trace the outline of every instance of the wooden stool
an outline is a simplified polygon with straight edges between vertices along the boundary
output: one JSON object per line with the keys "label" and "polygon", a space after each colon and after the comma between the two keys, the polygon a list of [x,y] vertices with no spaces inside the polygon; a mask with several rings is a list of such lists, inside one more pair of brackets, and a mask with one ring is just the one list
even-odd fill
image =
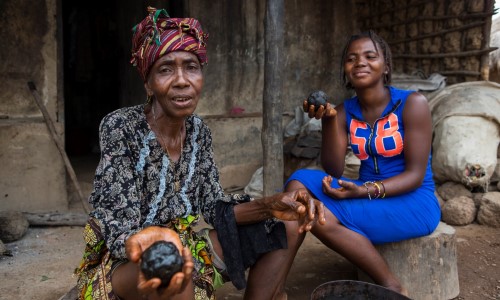
{"label": "wooden stool", "polygon": [[[459,285],[457,265],[456,242],[455,229],[445,223],[441,222],[432,234],[422,237],[399,242],[376,245],[376,248],[384,258],[393,272],[400,280],[402,284],[408,291],[410,299],[421,300],[446,300],[454,298],[459,295]],[[364,272],[358,269],[358,277],[360,281],[373,282]]]}

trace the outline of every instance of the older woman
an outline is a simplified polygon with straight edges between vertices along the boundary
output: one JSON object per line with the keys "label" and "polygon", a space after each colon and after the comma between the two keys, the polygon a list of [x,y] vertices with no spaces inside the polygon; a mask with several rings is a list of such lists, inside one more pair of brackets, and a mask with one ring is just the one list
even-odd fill
{"label": "older woman", "polygon": [[[323,208],[302,190],[254,200],[245,195],[225,195],[220,185],[218,172],[213,158],[211,134],[208,128],[199,117],[193,114],[199,101],[203,83],[202,66],[207,63],[206,48],[206,36],[197,20],[189,18],[170,18],[164,10],[148,8],[149,15],[134,28],[132,62],[137,68],[143,80],[147,96],[146,104],[119,109],[106,116],[100,126],[101,159],[95,175],[94,188],[90,200],[94,208],[84,232],[86,249],[83,261],[77,272],[81,299],[213,299],[215,287],[230,279],[237,288],[246,288],[246,299],[285,299],[284,282],[302,238],[299,233],[310,229],[317,210],[321,223],[324,219]],[[145,279],[138,265],[142,252],[159,239],[174,242],[182,253],[185,261],[182,271],[175,274],[167,288],[160,288],[160,278]],[[196,232],[192,229],[201,217],[216,229]],[[285,222],[286,226],[275,218],[287,221],[303,220],[300,222]],[[248,287],[244,270],[249,267]]]}

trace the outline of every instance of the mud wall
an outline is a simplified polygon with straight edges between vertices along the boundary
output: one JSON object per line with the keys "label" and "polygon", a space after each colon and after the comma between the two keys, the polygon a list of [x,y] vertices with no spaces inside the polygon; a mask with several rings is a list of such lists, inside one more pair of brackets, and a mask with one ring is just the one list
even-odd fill
{"label": "mud wall", "polygon": [[[338,103],[348,95],[340,85],[339,69],[341,50],[347,36],[361,29],[373,28],[389,41],[393,50],[395,71],[409,73],[420,71],[427,74],[437,72],[447,76],[450,83],[487,78],[487,55],[491,50],[488,45],[493,5],[491,0],[404,0],[310,1],[286,0],[285,5],[285,46],[281,54],[286,58],[283,68],[285,75],[283,124],[288,123],[293,116],[293,110],[313,89],[322,89],[332,96],[332,102]],[[142,83],[136,71],[128,64],[131,34],[130,28],[142,19],[147,5],[174,8],[180,15],[198,18],[209,35],[208,48],[209,65],[204,69],[205,87],[197,113],[205,119],[213,132],[216,161],[221,170],[221,178],[225,187],[244,185],[262,162],[261,138],[264,56],[264,17],[265,0],[219,1],[190,0],[172,1],[115,1],[107,2],[112,8],[117,43],[115,48],[101,50],[114,51],[112,57],[117,60],[118,84],[103,88],[117,90],[119,106],[143,103],[145,99]],[[40,2],[4,0],[0,2],[0,80],[0,190],[0,209],[15,209],[35,211],[63,210],[67,208],[66,177],[63,161],[46,127],[42,116],[26,86],[27,81],[34,81],[45,104],[56,123],[60,136],[64,137],[64,105],[61,30],[61,0],[45,0]]]}
{"label": "mud wall", "polygon": [[[285,59],[283,70],[285,74],[283,123],[287,124],[293,117],[293,110],[313,89],[322,89],[332,97],[332,102],[337,103],[349,95],[339,84],[340,52],[347,36],[361,29],[373,28],[389,41],[393,50],[395,72],[407,73],[420,72],[427,74],[437,72],[447,76],[450,83],[488,78],[487,57],[491,49],[488,44],[493,8],[493,0],[404,0],[310,1],[286,0],[285,5],[285,46],[281,53]],[[110,57],[117,59],[117,84],[101,88],[114,90],[120,107],[142,103],[145,99],[142,83],[136,72],[129,64],[131,27],[142,19],[147,5],[169,8],[183,16],[197,17],[209,34],[208,49],[209,65],[204,69],[205,87],[197,113],[205,119],[214,134],[215,157],[225,187],[246,185],[252,173],[262,164],[261,138],[264,56],[264,26],[265,0],[219,1],[190,0],[112,2],[106,2],[113,14],[113,24],[117,43],[114,49],[101,49],[114,52]],[[63,161],[46,127],[42,116],[26,86],[27,81],[34,81],[46,106],[56,123],[60,136],[64,137],[64,110],[65,104],[61,52],[61,0],[45,0],[40,2],[4,0],[0,2],[0,38],[3,42],[0,52],[0,128],[1,198],[0,209],[63,210],[67,208],[66,177]],[[76,112],[82,116],[93,111]]]}
{"label": "mud wall", "polygon": [[[209,34],[208,47],[209,63],[205,71],[205,81],[204,100],[200,104],[198,112],[203,115],[212,115],[229,114],[234,107],[243,108],[245,113],[262,113],[262,99],[264,59],[264,26],[265,0],[254,0],[234,1],[226,0],[208,2],[201,0],[188,0],[186,7],[187,14],[199,19]],[[352,28],[351,1],[304,1],[293,0],[285,2],[285,46],[282,52],[286,62],[283,68],[285,73],[284,110],[291,112],[311,90],[322,88],[336,99],[341,98],[344,94],[337,84],[340,57],[339,53],[346,36]]]}
{"label": "mud wall", "polygon": [[[190,0],[185,2],[186,15],[198,18],[209,35],[208,46],[209,63],[205,69],[205,87],[197,112],[204,117],[212,130],[214,137],[215,159],[221,170],[221,178],[224,186],[245,185],[254,171],[262,165],[261,137],[264,66],[264,30],[265,0],[252,0],[234,1],[226,0],[214,1]],[[293,111],[312,90],[321,89],[325,91],[332,97],[332,101],[338,103],[347,96],[346,92],[339,84],[339,67],[342,45],[346,37],[354,27],[352,15],[352,1],[305,1],[291,0],[285,2],[285,46],[281,53],[285,58],[283,69],[285,81],[282,101],[284,106],[283,121],[285,125],[292,119]]]}
{"label": "mud wall", "polygon": [[[0,209],[39,211],[65,210],[68,206],[66,175],[63,161],[48,131],[43,118],[26,85],[27,81],[34,82],[63,140],[65,115],[75,118],[82,118],[94,112],[82,93],[77,93],[70,111],[65,97],[63,47],[81,47],[85,44],[64,44],[62,36],[62,3],[58,0],[47,0],[40,2],[4,0],[0,2],[0,38],[3,42],[0,52],[0,130],[1,196]],[[105,86],[96,94],[117,90],[119,106],[134,105],[145,101],[143,86],[136,72],[129,64],[131,28],[142,19],[147,5],[174,8],[183,15],[199,18],[209,35],[209,64],[204,71],[206,83],[202,100],[197,113],[205,119],[213,131],[216,161],[220,168],[223,186],[244,185],[262,162],[261,140],[263,71],[264,57],[264,0],[226,1],[187,0],[171,5],[168,1],[110,2],[106,4],[116,6],[112,10],[117,42],[115,49],[101,49],[114,52],[111,57],[117,60],[118,80],[117,86]],[[286,58],[284,68],[286,75],[284,106],[284,124],[291,119],[294,107],[313,89],[323,89],[333,96],[333,102],[343,98],[343,91],[338,85],[339,42],[352,26],[351,1],[311,1],[286,1],[286,33],[283,54]]]}
{"label": "mud wall", "polygon": [[494,0],[441,0],[433,1],[411,0],[367,0],[355,2],[356,14],[358,27],[364,30],[373,29],[383,37],[390,45],[393,53],[394,71],[407,74],[422,73],[427,76],[433,73],[439,73],[447,77],[448,84],[470,81],[487,80],[489,76],[488,55],[492,50],[489,45],[490,30],[494,4]]}
{"label": "mud wall", "polygon": [[58,75],[58,46],[56,42],[57,33],[56,0],[34,1],[25,1],[5,0],[0,2],[0,39],[2,43],[0,50],[0,189],[0,210],[42,211],[63,210],[67,208],[66,177],[63,161],[44,122],[42,115],[27,86],[28,81],[34,82],[44,103],[62,137],[62,119],[63,113],[60,107],[59,95],[60,84]]}

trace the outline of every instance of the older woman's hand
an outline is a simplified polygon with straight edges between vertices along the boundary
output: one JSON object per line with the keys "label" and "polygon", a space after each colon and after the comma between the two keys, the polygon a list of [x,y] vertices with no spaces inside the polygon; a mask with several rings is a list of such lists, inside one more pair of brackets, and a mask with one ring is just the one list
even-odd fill
{"label": "older woman's hand", "polygon": [[330,103],[326,103],[326,105],[320,105],[320,107],[316,109],[317,108],[313,105],[309,105],[307,100],[304,100],[303,104],[303,108],[304,112],[308,113],[309,118],[314,118],[319,120],[320,119],[324,117],[327,118],[332,118],[336,116],[337,112]]}
{"label": "older woman's hand", "polygon": [[312,197],[309,194],[305,189],[299,189],[299,190],[277,194],[269,198],[268,206],[273,216],[279,219],[287,221],[296,220],[299,222],[299,232],[303,232],[311,230],[311,229],[315,223],[319,222],[319,224],[325,224],[326,221],[325,216],[325,212],[323,203]]}
{"label": "older woman's hand", "polygon": [[158,241],[168,241],[174,243],[182,255],[184,262],[182,272],[174,274],[167,288],[160,288],[161,282],[161,278],[152,278],[148,280],[141,271],[139,275],[137,288],[140,294],[146,296],[147,299],[171,299],[172,296],[182,293],[192,280],[192,273],[194,266],[192,256],[188,248],[182,248],[182,244],[177,233],[170,229],[156,226],[152,226],[144,229],[128,238],[126,242],[126,250],[129,260],[135,263],[139,264],[142,253],[154,243]]}

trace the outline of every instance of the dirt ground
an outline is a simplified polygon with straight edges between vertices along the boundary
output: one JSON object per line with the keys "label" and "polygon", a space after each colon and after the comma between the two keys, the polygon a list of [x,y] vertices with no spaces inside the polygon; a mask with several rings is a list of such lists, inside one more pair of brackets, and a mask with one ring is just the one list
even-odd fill
{"label": "dirt ground", "polygon": [[[72,276],[73,271],[80,261],[83,249],[82,227],[65,226],[63,227],[31,227],[23,238],[15,242],[6,245],[13,255],[0,257],[0,300],[22,299],[27,300],[57,300],[72,288],[76,282],[76,278]],[[467,300],[500,299],[500,229],[474,224],[455,228],[457,233],[457,248],[460,295],[454,300]],[[356,268],[340,256],[327,248],[311,235],[308,235],[296,258],[287,282],[287,289],[290,300],[308,300],[312,292],[318,285],[328,281],[346,279],[357,279]],[[237,291],[231,284],[227,284],[217,291],[217,298],[231,300],[242,299],[243,291]],[[93,171],[87,172],[83,171],[76,172],[84,190],[88,193]],[[80,170],[77,160],[75,170]],[[79,208],[76,204],[74,210]]]}
{"label": "dirt ground", "polygon": [[[0,299],[49,300],[56,300],[65,294],[77,281],[71,274],[81,258],[83,246],[82,237],[82,227],[31,227],[26,235],[20,240],[6,245],[13,255],[0,257]],[[500,230],[475,224],[462,227],[456,227],[460,294],[457,300],[500,299]],[[316,286],[328,281],[344,279],[356,279],[356,269],[347,261],[324,246],[311,235],[308,235],[304,244],[300,250],[292,268],[287,285],[289,300],[307,300]],[[242,298],[242,292],[236,290],[231,284],[227,284],[217,292],[218,299],[236,300]]]}

